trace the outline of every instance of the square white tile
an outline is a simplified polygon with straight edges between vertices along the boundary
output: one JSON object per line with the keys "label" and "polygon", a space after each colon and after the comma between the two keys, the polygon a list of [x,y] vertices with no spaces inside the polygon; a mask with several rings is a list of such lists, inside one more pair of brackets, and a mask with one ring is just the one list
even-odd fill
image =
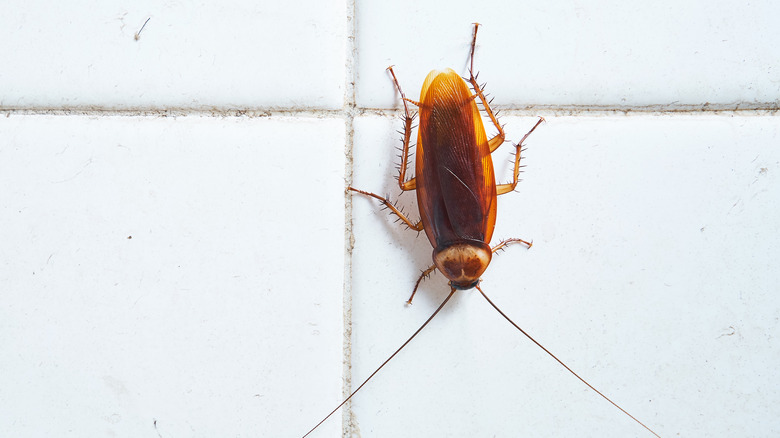
{"label": "square white tile", "polygon": [[0,20],[0,28],[7,30],[0,42],[0,50],[4,55],[4,66],[0,75],[0,106],[8,108],[195,109],[199,110],[340,108],[343,102],[346,47],[345,3],[340,1],[309,1],[284,4],[267,2],[240,1],[227,4],[187,2],[96,2],[78,0],[73,2],[40,4],[20,1],[7,2]]}
{"label": "square white tile", "polygon": [[490,1],[486,2],[451,1],[445,6],[404,0],[392,2],[362,2],[357,9],[358,61],[359,82],[356,90],[360,106],[383,108],[394,107],[396,96],[384,69],[393,63],[410,99],[417,99],[422,81],[429,70],[449,67],[461,74],[466,75],[472,22],[481,22],[475,66],[499,105],[525,106],[598,106],[635,108],[639,106],[700,107],[705,105],[730,107],[761,106],[777,107],[780,96],[780,53],[770,41],[780,41],[780,30],[775,24],[780,8],[776,2],[756,1],[744,4],[722,1],[702,3],[665,0],[641,4],[611,1],[539,3]]}
{"label": "square white tile", "polygon": [[[533,238],[534,248],[513,247],[495,257],[484,277],[483,289],[526,330],[599,389],[663,436],[712,436],[729,429],[750,436],[771,435],[778,427],[761,422],[778,402],[776,384],[768,382],[778,350],[771,343],[780,306],[773,296],[780,277],[773,263],[780,255],[780,215],[778,125],[773,117],[667,116],[617,116],[609,117],[552,117],[529,138],[524,161],[527,167],[517,193],[501,196],[494,243],[505,237]],[[356,425],[363,436],[515,436],[519,433],[535,436],[650,436],[640,427],[580,383],[495,313],[475,291],[458,292],[446,309],[353,400]],[[423,283],[412,307],[403,306],[420,270],[431,264],[431,248],[425,236],[403,229],[370,199],[354,198],[353,307],[353,387],[357,386],[427,318],[450,290],[439,273]],[[398,134],[389,134],[401,124],[367,116],[356,123],[354,185],[396,198],[393,146],[399,145]],[[511,138],[519,138],[533,124],[534,118],[504,118]],[[494,153],[501,181],[509,178],[508,144]],[[406,193],[399,202],[416,218],[414,195]]]}
{"label": "square white tile", "polygon": [[[5,192],[0,218],[2,304],[0,308],[0,411],[0,436],[147,436],[281,436],[299,429],[298,421],[319,416],[320,400],[340,397],[342,375],[344,252],[344,124],[339,120],[188,117],[177,118],[12,116],[0,118],[0,182]],[[323,430],[338,433],[340,424],[329,424]]]}

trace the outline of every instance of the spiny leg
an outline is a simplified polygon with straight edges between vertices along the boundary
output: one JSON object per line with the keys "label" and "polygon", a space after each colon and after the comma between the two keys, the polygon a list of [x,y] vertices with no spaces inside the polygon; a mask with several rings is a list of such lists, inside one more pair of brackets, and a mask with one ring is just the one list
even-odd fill
{"label": "spiny leg", "polygon": [[354,187],[348,187],[349,190],[374,198],[378,200],[401,220],[410,228],[418,232],[423,230],[423,226],[422,221],[418,221],[417,223],[413,223],[391,202],[388,199],[370,192],[365,191],[353,188]]}
{"label": "spiny leg", "polygon": [[417,290],[423,279],[428,277],[431,273],[435,271],[436,269],[435,265],[432,265],[422,272],[415,285],[412,293],[410,297],[407,301],[407,304],[411,306],[413,298],[415,295]]}
{"label": "spiny leg", "polygon": [[497,253],[498,251],[502,251],[506,249],[510,245],[514,243],[522,243],[526,245],[529,250],[532,247],[533,243],[517,238],[511,238],[509,239],[502,240],[499,244],[492,248],[492,253]]}
{"label": "spiny leg", "polygon": [[488,141],[490,152],[495,151],[505,140],[505,133],[496,116],[492,109],[490,108],[490,104],[483,92],[483,88],[477,82],[478,72],[475,76],[473,66],[476,41],[479,23],[474,23],[474,30],[470,54],[469,81],[475,93],[476,97],[478,97],[483,105],[492,123],[498,131],[496,135]]}
{"label": "spiny leg", "polygon": [[[474,76],[474,70],[473,66],[476,41],[479,23],[474,23],[474,30],[470,53],[469,80],[475,93],[475,97],[478,97],[482,103],[491,121],[499,133],[488,141],[490,152],[494,152],[505,140],[505,133],[502,126],[500,125],[494,112],[490,107],[490,103],[486,98],[483,91],[484,86],[480,86],[477,81],[478,73]],[[541,118],[527,134],[515,145],[516,149],[514,164],[513,183],[497,185],[497,195],[504,194],[513,191],[518,183],[520,167],[520,162],[522,145],[525,140],[536,128],[545,119]]]}
{"label": "spiny leg", "polygon": [[415,115],[410,113],[407,102],[417,103],[406,98],[394,73],[392,66],[386,68],[392,76],[395,85],[402,99],[401,99],[404,106],[404,118],[403,145],[401,153],[401,161],[399,171],[398,183],[401,190],[406,191],[414,190],[416,187],[416,178],[405,181],[407,166],[408,168],[409,149],[412,125]]}
{"label": "spiny leg", "polygon": [[536,124],[532,127],[530,131],[526,133],[520,141],[515,145],[516,149],[514,161],[513,179],[511,183],[503,184],[496,184],[496,193],[499,195],[511,192],[515,189],[518,183],[519,179],[521,154],[523,143],[526,139],[541,123],[545,121],[543,117],[540,117]]}

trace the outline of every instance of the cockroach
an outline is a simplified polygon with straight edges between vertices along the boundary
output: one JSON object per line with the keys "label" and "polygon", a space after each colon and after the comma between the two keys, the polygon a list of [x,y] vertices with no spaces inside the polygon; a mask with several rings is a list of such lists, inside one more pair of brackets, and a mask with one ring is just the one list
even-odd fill
{"label": "cockroach", "polygon": [[[660,436],[588,383],[513,321],[491,301],[479,285],[481,276],[488,266],[494,253],[514,243],[520,243],[530,248],[533,243],[517,238],[503,240],[494,247],[490,246],[496,218],[497,196],[514,191],[518,183],[523,142],[545,120],[541,118],[515,146],[513,177],[510,183],[496,184],[491,154],[505,142],[505,133],[474,74],[473,62],[479,24],[475,23],[471,45],[468,84],[452,69],[430,71],[424,82],[419,102],[406,98],[391,65],[388,69],[404,107],[403,143],[398,183],[402,191],[416,191],[420,220],[414,223],[388,199],[373,193],[349,187],[349,190],[378,200],[412,230],[425,232],[433,248],[433,264],[421,273],[407,303],[411,303],[422,280],[435,271],[441,272],[449,281],[450,293],[428,319],[387,359],[340,404],[303,436],[305,438],[343,406],[423,329],[441,310],[457,290],[477,289],[493,308],[518,330],[592,390],[654,435]],[[406,173],[410,152],[410,140],[415,116],[409,109],[409,103],[418,107],[419,121],[414,177],[407,180]],[[494,137],[487,139],[477,99],[498,132]]]}

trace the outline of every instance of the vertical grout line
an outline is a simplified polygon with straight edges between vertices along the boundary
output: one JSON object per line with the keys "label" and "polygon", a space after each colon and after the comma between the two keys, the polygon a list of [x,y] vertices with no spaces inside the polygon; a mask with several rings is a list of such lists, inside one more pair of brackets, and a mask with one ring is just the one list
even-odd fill
{"label": "vertical grout line", "polygon": [[[345,64],[345,90],[343,110],[345,126],[345,185],[352,185],[353,169],[354,123],[356,104],[355,87],[356,75],[356,33],[355,0],[346,0],[346,35],[347,33]],[[349,192],[345,190],[345,245],[344,268],[343,307],[343,398],[348,397],[351,392],[352,384],[352,253],[354,245],[354,238],[352,224],[352,201]],[[342,438],[348,438],[353,430],[354,420],[350,401],[342,408]]]}

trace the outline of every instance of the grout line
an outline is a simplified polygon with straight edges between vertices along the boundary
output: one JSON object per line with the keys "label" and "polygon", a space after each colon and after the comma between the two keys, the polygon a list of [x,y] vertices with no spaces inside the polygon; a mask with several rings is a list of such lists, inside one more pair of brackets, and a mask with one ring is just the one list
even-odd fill
{"label": "grout line", "polygon": [[[350,126],[355,117],[364,116],[397,117],[403,114],[402,109],[356,107],[354,79],[346,84],[344,109],[282,109],[273,107],[248,109],[190,109],[184,108],[162,109],[120,109],[98,108],[0,108],[0,114],[9,117],[13,115],[30,116],[77,116],[100,117],[182,117],[247,118],[300,118],[347,119]],[[734,105],[728,106],[708,106],[672,107],[661,105],[638,107],[586,106],[530,106],[522,108],[498,105],[502,115],[515,116],[600,116],[623,115],[629,116],[666,115],[721,115],[732,116],[765,115],[776,116],[780,111],[780,105],[773,105],[751,107]],[[347,75],[356,75],[354,68],[348,66]],[[351,100],[347,99],[346,93],[351,93]]]}
{"label": "grout line", "polygon": [[289,109],[271,107],[267,108],[239,109],[208,109],[186,108],[148,109],[133,108],[127,109],[95,108],[0,108],[0,114],[5,114],[7,118],[12,115],[33,115],[74,116],[128,117],[186,117],[190,116],[199,117],[210,117],[261,118],[280,117],[343,118],[345,114],[345,109]]}
{"label": "grout line", "polygon": [[[356,59],[356,0],[346,0],[346,31],[347,35],[345,61],[345,90],[343,110],[338,115],[344,119],[346,133],[345,140],[345,183],[348,187],[352,184],[353,172],[354,122],[356,115],[360,115],[356,108],[356,97],[355,84],[357,77],[355,65]],[[354,239],[352,219],[352,197],[349,192],[345,189],[345,244],[344,267],[343,308],[343,398],[348,397],[352,390],[352,253],[354,245]],[[355,427],[355,420],[350,401],[342,409],[342,438],[348,438]]]}

